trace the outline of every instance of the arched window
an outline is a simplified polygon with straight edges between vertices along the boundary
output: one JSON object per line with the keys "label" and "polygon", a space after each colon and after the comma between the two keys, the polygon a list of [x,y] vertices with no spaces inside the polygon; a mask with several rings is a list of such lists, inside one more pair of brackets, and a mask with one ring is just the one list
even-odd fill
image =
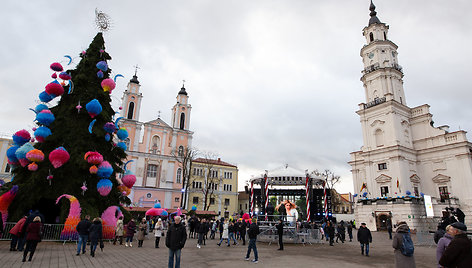
{"label": "arched window", "polygon": [[153,136],[152,141],[151,148],[151,152],[154,154],[160,154],[160,137],[156,135],[157,136]]}
{"label": "arched window", "polygon": [[176,183],[181,183],[182,171],[182,170],[180,167],[178,170],[177,168],[176,179]]}
{"label": "arched window", "polygon": [[178,156],[183,156],[183,152],[184,150],[183,146],[179,146],[178,151]]}
{"label": "arched window", "polygon": [[375,132],[375,136],[376,146],[379,147],[384,145],[384,141],[383,132],[381,129],[377,129]]}
{"label": "arched window", "polygon": [[369,35],[370,38],[370,42],[374,41],[374,37],[372,31]]}
{"label": "arched window", "polygon": [[130,102],[129,104],[128,111],[127,119],[133,119],[134,109],[134,102]]}
{"label": "arched window", "polygon": [[183,113],[181,113],[180,122],[180,129],[182,129],[182,131],[185,127],[185,114]]}
{"label": "arched window", "polygon": [[125,140],[126,148],[129,150],[131,150],[130,145],[130,138],[126,138]]}

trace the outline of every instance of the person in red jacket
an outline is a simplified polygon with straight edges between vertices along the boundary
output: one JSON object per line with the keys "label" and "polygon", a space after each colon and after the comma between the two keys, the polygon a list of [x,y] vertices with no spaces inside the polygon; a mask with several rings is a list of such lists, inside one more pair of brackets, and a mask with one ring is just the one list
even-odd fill
{"label": "person in red jacket", "polygon": [[31,261],[37,246],[37,245],[41,240],[41,228],[42,230],[41,218],[37,215],[33,220],[33,222],[29,224],[26,230],[27,234],[26,241],[26,247],[24,251],[23,256],[22,262],[25,262],[28,252],[30,252],[30,255],[28,261]]}
{"label": "person in red jacket", "polygon": [[17,245],[19,238],[21,239],[24,234],[22,233],[23,227],[27,218],[27,216],[24,216],[24,217],[20,219],[10,231],[9,233],[11,234],[12,238],[10,247],[10,251],[17,251]]}

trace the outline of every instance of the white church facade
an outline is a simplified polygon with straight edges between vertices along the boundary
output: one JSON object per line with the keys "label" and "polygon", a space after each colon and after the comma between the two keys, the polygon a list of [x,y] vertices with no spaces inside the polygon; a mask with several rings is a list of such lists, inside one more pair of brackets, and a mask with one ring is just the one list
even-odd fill
{"label": "white church facade", "polygon": [[[364,87],[366,102],[359,105],[358,113],[362,127],[363,145],[359,151],[352,152],[350,162],[355,190],[358,196],[355,209],[357,223],[365,222],[371,230],[383,229],[390,218],[393,224],[400,221],[406,221],[412,229],[421,230],[434,227],[448,207],[460,208],[466,215],[465,222],[468,226],[472,226],[472,144],[467,140],[466,132],[461,130],[450,132],[448,126],[435,127],[428,104],[410,108],[407,104],[403,86],[403,71],[398,62],[397,45],[390,40],[388,34],[389,26],[379,20],[376,15],[375,6],[371,4],[369,25],[362,30],[367,42],[360,51],[364,66],[361,79]],[[423,195],[431,195],[435,218],[427,218],[424,203]]]}

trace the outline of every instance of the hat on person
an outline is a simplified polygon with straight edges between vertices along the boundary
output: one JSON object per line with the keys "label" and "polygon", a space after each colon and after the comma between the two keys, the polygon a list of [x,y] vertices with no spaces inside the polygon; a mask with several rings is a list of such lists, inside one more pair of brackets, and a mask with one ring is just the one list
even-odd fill
{"label": "hat on person", "polygon": [[466,225],[460,222],[456,222],[450,225],[455,228],[463,231],[467,231],[467,229]]}
{"label": "hat on person", "polygon": [[366,225],[366,223],[361,223],[361,225]]}

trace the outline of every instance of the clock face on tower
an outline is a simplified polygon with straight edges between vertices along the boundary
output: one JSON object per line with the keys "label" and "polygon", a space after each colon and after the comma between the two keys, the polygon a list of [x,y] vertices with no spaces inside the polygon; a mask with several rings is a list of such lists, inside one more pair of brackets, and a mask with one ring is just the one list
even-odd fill
{"label": "clock face on tower", "polygon": [[374,53],[372,52],[368,54],[368,56],[371,60],[374,56]]}

